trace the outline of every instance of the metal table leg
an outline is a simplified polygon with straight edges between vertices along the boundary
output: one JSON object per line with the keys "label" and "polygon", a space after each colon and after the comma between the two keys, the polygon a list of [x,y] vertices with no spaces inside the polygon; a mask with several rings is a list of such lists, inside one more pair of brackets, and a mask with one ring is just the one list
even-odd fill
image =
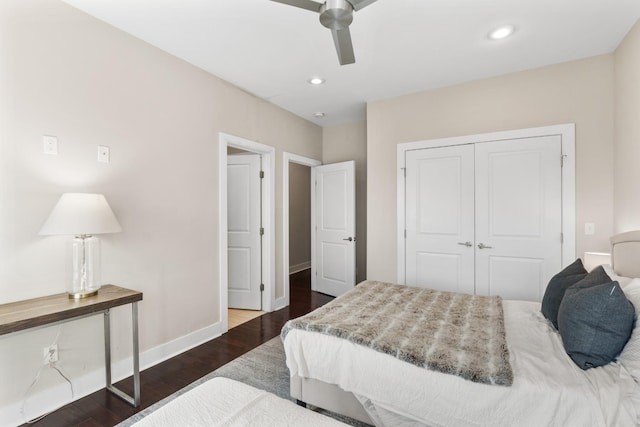
{"label": "metal table leg", "polygon": [[112,384],[111,369],[110,325],[110,310],[105,310],[104,315],[104,328],[105,350],[106,386],[107,390],[124,400],[132,406],[137,407],[140,405],[140,384],[139,361],[138,326],[138,311],[137,302],[132,302],[132,325],[133,347],[133,370],[134,392],[134,396],[132,397],[120,390]]}

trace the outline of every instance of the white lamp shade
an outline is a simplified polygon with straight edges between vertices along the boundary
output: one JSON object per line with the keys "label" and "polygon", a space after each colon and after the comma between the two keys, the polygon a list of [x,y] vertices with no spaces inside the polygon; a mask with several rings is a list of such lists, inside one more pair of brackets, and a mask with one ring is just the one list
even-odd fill
{"label": "white lamp shade", "polygon": [[73,235],[78,236],[120,232],[122,229],[109,205],[102,194],[73,193],[65,193],[61,197],[39,232],[40,235]]}

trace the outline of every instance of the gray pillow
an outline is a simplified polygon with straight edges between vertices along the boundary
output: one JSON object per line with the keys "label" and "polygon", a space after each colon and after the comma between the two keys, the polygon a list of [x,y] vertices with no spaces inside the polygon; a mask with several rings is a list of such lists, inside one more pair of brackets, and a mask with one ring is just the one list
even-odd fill
{"label": "gray pillow", "polygon": [[557,320],[559,307],[566,290],[571,286],[578,282],[587,276],[587,272],[584,267],[581,259],[578,259],[557,274],[551,279],[545,291],[542,302],[541,309],[542,314],[553,324],[556,329],[558,328]]}
{"label": "gray pillow", "polygon": [[609,283],[613,281],[607,274],[601,265],[595,268],[585,276],[579,281],[570,286],[569,289],[574,288],[586,288],[606,283]]}
{"label": "gray pillow", "polygon": [[563,341],[564,348],[573,361],[583,370],[607,364],[615,359],[629,339],[634,325],[635,309],[625,296],[618,283],[610,282],[602,284],[590,285],[586,282],[577,284],[571,287],[566,291],[559,308],[558,319],[559,331]]}

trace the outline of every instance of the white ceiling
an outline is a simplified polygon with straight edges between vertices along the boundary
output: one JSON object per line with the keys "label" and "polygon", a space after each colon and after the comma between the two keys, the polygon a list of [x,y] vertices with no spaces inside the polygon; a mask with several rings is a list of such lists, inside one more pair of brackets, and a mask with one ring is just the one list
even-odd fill
{"label": "white ceiling", "polygon": [[[320,25],[316,13],[266,0],[64,0],[65,2],[283,108],[324,127],[365,119],[366,102],[601,54],[612,52],[640,16],[640,0],[380,0],[357,12],[350,28],[356,57],[356,64],[339,66],[330,31]],[[516,31],[510,39],[490,42],[488,31],[503,24],[515,25]],[[313,76],[321,76],[327,80],[324,85],[316,87],[306,83]],[[327,115],[322,120],[313,117],[319,110]]]}

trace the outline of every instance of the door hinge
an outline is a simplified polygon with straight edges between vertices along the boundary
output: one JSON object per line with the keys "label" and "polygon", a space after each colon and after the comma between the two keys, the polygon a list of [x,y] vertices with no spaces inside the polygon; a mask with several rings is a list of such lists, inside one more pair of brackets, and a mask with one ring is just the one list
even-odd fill
{"label": "door hinge", "polygon": [[564,167],[564,164],[567,157],[567,155],[561,155],[561,168]]}
{"label": "door hinge", "polygon": [[260,230],[260,235],[263,236],[264,234],[264,227],[261,227]]}
{"label": "door hinge", "polygon": [[561,232],[560,235],[560,239],[561,243],[564,243],[564,233]]}
{"label": "door hinge", "polygon": [[262,282],[260,285],[260,291],[264,291],[265,287],[265,286]]}
{"label": "door hinge", "polygon": [[260,171],[259,175],[260,179],[264,179],[264,171]]}
{"label": "door hinge", "polygon": [[404,233],[404,237],[406,240],[407,236],[407,231],[405,228]]}
{"label": "door hinge", "polygon": [[402,167],[401,169],[403,172],[404,177],[406,178],[406,167]]}

